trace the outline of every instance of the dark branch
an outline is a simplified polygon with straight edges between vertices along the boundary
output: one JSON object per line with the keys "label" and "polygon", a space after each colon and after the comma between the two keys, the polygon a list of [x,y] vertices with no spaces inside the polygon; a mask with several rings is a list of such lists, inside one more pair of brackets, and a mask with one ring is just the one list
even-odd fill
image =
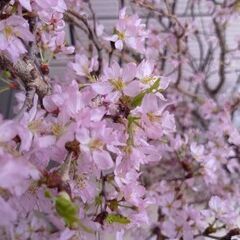
{"label": "dark branch", "polygon": [[9,0],[1,0],[0,3],[0,13],[6,5],[11,1]]}
{"label": "dark branch", "polygon": [[14,63],[8,59],[9,58],[2,53],[0,53],[0,68],[6,70],[10,71],[13,76],[17,77],[21,80],[24,85],[26,92],[26,100],[25,104],[27,109],[29,110],[32,106],[32,102],[35,92],[37,93],[40,99],[41,100],[45,95],[49,94],[50,90],[50,87],[46,80],[45,80],[35,64],[28,56],[24,56],[24,57],[19,59],[16,63]]}
{"label": "dark branch", "polygon": [[215,27],[216,35],[218,38],[220,48],[219,71],[219,79],[220,79],[215,89],[211,90],[211,92],[213,95],[217,94],[222,87],[225,81],[225,62],[226,48],[226,43],[224,35],[224,30],[215,19],[213,20]]}
{"label": "dark branch", "polygon": [[[97,72],[97,75],[100,74],[100,73],[102,69],[102,64],[103,60],[102,55],[102,48],[100,43],[99,42],[95,32],[96,30],[91,27],[87,19],[83,16],[74,11],[70,10],[68,10],[65,14],[69,19],[70,17],[73,22],[75,17],[77,19],[81,21],[87,30],[88,32],[88,36],[90,40],[91,40],[95,47],[97,51],[98,56],[99,68]],[[72,18],[73,16],[74,18]],[[94,21],[96,21],[95,19]],[[94,23],[95,25],[95,22]]]}

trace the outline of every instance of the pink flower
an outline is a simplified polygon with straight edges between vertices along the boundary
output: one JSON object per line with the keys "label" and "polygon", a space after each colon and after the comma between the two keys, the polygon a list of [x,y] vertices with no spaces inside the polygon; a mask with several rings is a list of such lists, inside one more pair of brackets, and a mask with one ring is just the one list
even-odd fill
{"label": "pink flower", "polygon": [[116,236],[116,240],[124,240],[124,236],[125,232],[122,228],[120,231],[117,231]]}
{"label": "pink flower", "polygon": [[65,25],[66,25],[63,19],[63,13],[58,12],[54,12],[51,14],[48,13],[43,11],[41,14],[41,20],[48,25],[49,28],[47,29],[51,30],[52,34],[55,31],[60,31],[64,30]]}
{"label": "pink flower", "polygon": [[[35,0],[35,1],[38,5],[40,7],[43,9],[48,10],[52,8],[54,10],[60,12],[62,12],[66,10],[66,5],[64,1],[65,0]],[[31,2],[31,0],[19,0],[20,4],[29,11],[32,11]]]}
{"label": "pink flower", "polygon": [[148,83],[153,83],[156,81],[154,81],[157,77],[153,75],[154,68],[154,64],[151,62],[147,60],[144,60],[138,65],[137,70],[136,77],[140,79],[141,81],[142,82],[147,84]]}
{"label": "pink flower", "polygon": [[16,136],[17,128],[17,127],[14,121],[10,120],[6,121],[1,122],[0,120],[0,143],[3,142],[7,142],[11,140]]}
{"label": "pink flower", "polygon": [[0,126],[0,142],[9,142],[14,139],[14,137],[18,136],[20,138],[19,149],[20,152],[24,152],[29,151],[33,143],[33,139],[37,144],[38,142],[38,147],[43,146],[41,147],[48,146],[49,142],[52,143],[54,142],[46,136],[42,136],[40,137],[41,134],[44,130],[45,125],[42,118],[43,118],[44,111],[40,112],[42,111],[37,112],[37,96],[34,100],[33,108],[28,112],[25,112],[21,118],[14,121],[12,120],[3,122]]}
{"label": "pink flower", "polygon": [[183,238],[183,240],[193,240],[193,233],[191,227],[188,222],[187,219],[187,215],[185,214],[186,213],[182,211],[177,214],[179,215],[174,216],[171,218],[163,222],[162,226],[162,230],[163,234],[172,239],[179,239]]}
{"label": "pink flower", "polygon": [[84,5],[85,1],[83,0],[67,0],[66,3],[69,9],[73,9],[76,10],[77,8],[77,12],[78,10],[79,12]]}
{"label": "pink flower", "polygon": [[29,30],[29,26],[27,21],[21,17],[19,16],[14,15],[4,20],[0,21],[0,50],[4,51],[9,55],[12,60],[12,61],[16,62],[20,55],[26,53],[27,51],[21,39],[27,42],[34,41],[34,37],[30,31]]}
{"label": "pink flower", "polygon": [[220,215],[224,213],[226,211],[226,207],[227,207],[225,203],[221,198],[217,196],[213,196],[213,198],[212,196],[209,202],[209,205],[210,209],[211,209],[216,213]]}
{"label": "pink flower", "polygon": [[16,220],[17,216],[17,212],[12,208],[8,202],[6,202],[0,195],[0,207],[1,205],[0,214],[1,216],[0,221],[0,226],[8,226]]}
{"label": "pink flower", "polygon": [[141,89],[145,90],[150,88],[151,87],[159,80],[159,87],[158,85],[156,89],[154,89],[154,93],[155,95],[160,97],[162,100],[166,100],[164,96],[159,92],[166,89],[169,85],[169,81],[170,82],[168,78],[155,75],[154,72],[154,64],[148,60],[144,60],[138,65],[137,69],[136,76],[140,81]]}
{"label": "pink flower", "polygon": [[236,220],[239,215],[239,211],[237,209],[238,201],[237,203],[235,199],[223,199],[217,196],[212,196],[209,202],[209,206],[212,211],[214,216],[221,221],[228,224],[229,225],[231,224],[235,226],[236,224],[237,226]]}
{"label": "pink flower", "polygon": [[46,112],[37,112],[37,105],[38,99],[39,98],[35,97],[32,109],[30,111],[25,113],[19,121],[16,135],[20,136],[21,141],[20,150],[23,151],[29,151],[31,147],[33,139],[38,136],[40,135],[44,128],[44,125],[42,120],[43,116],[42,115]]}
{"label": "pink flower", "polygon": [[102,81],[96,83],[92,85],[93,89],[99,94],[108,94],[107,99],[108,100],[112,102],[117,101],[123,94],[132,97],[136,96],[140,91],[139,81],[135,80],[134,80],[136,72],[136,65],[133,63],[125,64],[122,70],[116,61],[114,63],[111,68],[106,68],[104,76],[102,77]]}
{"label": "pink flower", "polygon": [[75,177],[75,181],[70,185],[74,186],[72,188],[72,192],[74,196],[80,196],[80,197],[84,203],[90,202],[91,201],[95,198],[96,194],[96,184],[92,183],[94,182],[90,180],[87,174],[83,174],[80,173]]}
{"label": "pink flower", "polygon": [[71,121],[68,117],[63,115],[64,114],[59,114],[57,118],[51,118],[49,122],[48,121],[49,127],[49,131],[55,138],[56,139],[55,146],[57,148],[65,150],[65,144],[69,141],[73,141],[76,128],[76,123]]}
{"label": "pink flower", "polygon": [[120,50],[124,49],[123,48],[124,42],[128,46],[136,50],[136,51],[143,52],[144,50],[144,40],[146,36],[146,32],[144,31],[145,25],[141,23],[141,20],[136,16],[138,15],[127,16],[126,13],[126,8],[125,8],[120,11],[120,18],[116,26],[115,33],[115,34],[110,37],[106,37],[105,39],[109,41],[115,42],[115,47]]}
{"label": "pink flower", "polygon": [[204,157],[204,146],[202,145],[197,145],[196,142],[192,142],[194,143],[191,143],[190,148],[192,154],[194,158],[198,161],[200,161],[201,158]]}
{"label": "pink flower", "polygon": [[229,141],[229,142],[235,144],[235,145],[239,145],[240,143],[240,135],[239,130],[234,127],[233,126],[230,132]]}
{"label": "pink flower", "polygon": [[106,138],[103,131],[104,128],[100,129],[92,129],[82,128],[77,131],[76,135],[76,139],[80,142],[81,150],[83,151],[84,157],[89,159],[90,161],[94,161],[95,165],[96,164],[97,168],[101,170],[110,169],[114,166],[113,161],[109,152],[105,150],[106,148]]}
{"label": "pink flower", "polygon": [[29,11],[32,11],[32,6],[31,8],[30,0],[19,0],[20,4]]}
{"label": "pink flower", "polygon": [[55,84],[52,95],[48,96],[47,96],[43,99],[43,103],[45,108],[48,112],[60,111],[61,113],[70,117],[74,117],[81,111],[85,104],[83,97],[78,90],[78,85],[76,81],[72,81],[71,84],[70,84],[66,86],[62,86]]}
{"label": "pink flower", "polygon": [[71,230],[67,228],[65,229],[64,230],[61,234],[59,240],[69,240],[73,237],[75,236],[75,231]]}
{"label": "pink flower", "polygon": [[136,182],[140,175],[140,173],[137,173],[135,169],[133,169],[133,168],[126,172],[124,170],[123,165],[118,165],[114,173],[115,175],[115,180],[119,187],[121,187],[125,185],[129,185],[131,183]]}
{"label": "pink flower", "polygon": [[206,158],[199,160],[201,161],[200,164],[201,165],[200,172],[203,177],[203,178],[207,184],[210,184],[217,183],[218,175],[217,176],[219,164],[216,160],[215,158],[211,157],[208,158]]}
{"label": "pink flower", "polygon": [[136,225],[134,226],[140,227],[144,225],[149,226],[150,224],[148,212],[144,209],[140,209],[139,211],[133,212],[134,213],[130,214],[130,218],[133,224],[132,225],[132,226]]}
{"label": "pink flower", "polygon": [[159,204],[162,208],[161,209],[163,213],[167,215],[172,213],[173,212],[181,206],[181,201],[177,200],[176,200],[174,192],[170,192],[168,193],[167,193],[163,195],[161,195],[159,200]]}
{"label": "pink flower", "polygon": [[173,114],[172,114],[168,111],[164,111],[162,118],[162,121],[163,133],[167,135],[176,131],[175,118]]}
{"label": "pink flower", "polygon": [[90,79],[90,81],[92,77],[91,74],[93,71],[97,70],[98,65],[97,58],[97,57],[92,58],[89,62],[89,60],[86,55],[78,54],[76,54],[75,57],[75,62],[69,64],[72,69],[74,70],[77,75],[86,77]]}
{"label": "pink flower", "polygon": [[200,110],[202,114],[204,117],[204,118],[208,119],[211,118],[213,111],[214,113],[217,109],[217,106],[215,102],[211,99],[207,99],[204,103],[200,108]]}
{"label": "pink flower", "polygon": [[60,53],[65,54],[72,54],[74,52],[75,48],[72,46],[66,47],[65,34],[64,30],[59,32],[56,32],[56,35],[50,39],[50,42],[48,43],[50,50],[56,54]]}
{"label": "pink flower", "polygon": [[36,180],[39,178],[39,174],[38,170],[34,168],[31,164],[24,161],[20,159],[13,159],[10,157],[6,155],[3,160],[3,157],[1,157],[0,162],[1,162],[0,177],[0,187],[1,187],[8,190],[13,194],[14,194],[18,196],[20,195],[26,191],[30,183],[29,179],[33,179]]}
{"label": "pink flower", "polygon": [[142,124],[148,136],[154,139],[156,139],[160,137],[164,134],[168,134],[172,133],[176,130],[175,121],[173,115],[168,112],[169,111],[164,111],[165,109],[169,104],[166,103],[162,101],[160,102],[158,97],[156,95],[152,94],[146,94],[143,99],[141,106],[137,109],[136,108],[136,113],[137,115],[141,114],[141,116]]}
{"label": "pink flower", "polygon": [[132,183],[127,185],[126,185],[120,189],[124,192],[123,193],[124,197],[126,200],[127,201],[135,206],[137,206],[141,205],[142,201],[142,197],[144,196],[145,192],[145,188],[137,183]]}
{"label": "pink flower", "polygon": [[67,7],[64,0],[35,0],[36,2],[43,10],[48,11],[52,10],[63,13],[67,8]]}

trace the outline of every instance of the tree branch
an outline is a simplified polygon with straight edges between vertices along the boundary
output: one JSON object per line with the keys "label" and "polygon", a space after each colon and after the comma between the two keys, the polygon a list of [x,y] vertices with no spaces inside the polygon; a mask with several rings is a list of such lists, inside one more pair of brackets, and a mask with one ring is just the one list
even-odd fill
{"label": "tree branch", "polygon": [[6,5],[11,1],[9,0],[1,0],[0,3],[0,13]]}
{"label": "tree branch", "polygon": [[215,89],[211,90],[211,93],[214,95],[218,93],[222,87],[225,82],[225,62],[226,48],[226,43],[225,39],[224,34],[225,29],[220,26],[218,22],[214,19],[213,18],[214,27],[215,25],[216,36],[218,37],[220,49],[219,64],[219,77],[220,79]]}
{"label": "tree branch", "polygon": [[[97,72],[97,74],[100,74],[101,71],[103,66],[102,65],[103,60],[102,55],[102,48],[99,42],[95,32],[96,31],[95,26],[93,30],[89,23],[87,19],[83,16],[82,16],[76,12],[72,10],[68,10],[65,14],[68,18],[69,17],[73,22],[74,20],[75,19],[70,17],[72,16],[76,18],[82,22],[87,29],[89,38],[93,43],[97,51],[98,56],[99,68]],[[97,20],[94,20],[94,24],[96,24],[95,21]],[[92,17],[95,18],[95,16]]]}
{"label": "tree branch", "polygon": [[6,69],[11,72],[12,75],[19,78],[23,83],[26,91],[26,99],[25,104],[24,104],[27,110],[31,109],[33,102],[33,98],[36,92],[38,94],[40,101],[45,95],[49,94],[50,90],[50,86],[46,80],[42,75],[38,69],[36,65],[28,56],[24,56],[24,57],[19,59],[16,63],[11,62],[3,53],[0,53],[0,68],[2,69]]}

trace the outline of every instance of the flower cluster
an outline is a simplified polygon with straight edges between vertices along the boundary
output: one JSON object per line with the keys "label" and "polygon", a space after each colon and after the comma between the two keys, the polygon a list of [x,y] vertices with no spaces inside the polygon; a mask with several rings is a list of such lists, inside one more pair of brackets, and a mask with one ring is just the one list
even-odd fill
{"label": "flower cluster", "polygon": [[[132,1],[132,10],[142,8],[141,14],[146,14],[146,24],[135,12],[132,16],[128,7],[121,8],[112,36],[106,38],[107,32],[97,21],[90,1],[76,0],[19,0],[0,3],[0,81],[17,88],[15,114],[12,119],[5,119],[0,115],[0,231],[1,239],[37,239],[69,240],[78,239],[108,239],[112,234],[117,240],[130,239],[175,239],[179,240],[227,239],[240,234],[239,174],[240,170],[240,136],[236,121],[238,117],[239,91],[235,85],[225,95],[220,93],[226,81],[227,66],[231,64],[231,54],[238,49],[229,50],[224,37],[226,23],[238,15],[238,4],[229,1],[214,3],[204,0],[211,7],[205,11],[211,12],[214,28],[205,30],[203,20],[200,25],[194,17],[195,1],[190,1],[192,20],[177,18],[175,1]],[[67,62],[64,67],[65,75],[50,76],[51,62],[61,54]],[[72,34],[82,30],[85,39],[76,38],[76,49],[66,43],[65,34],[66,22],[71,23]],[[199,49],[199,57],[193,56],[191,44],[192,39]],[[218,71],[210,68],[218,66],[215,53],[220,54]],[[218,81],[211,84],[213,74]],[[219,45],[212,44],[217,38]],[[209,36],[215,35],[214,41]]]}
{"label": "flower cluster", "polygon": [[136,15],[129,16],[126,12],[127,8],[125,8],[120,11],[119,15],[119,19],[114,30],[114,34],[110,37],[106,37],[106,40],[113,42],[114,42],[116,50],[117,49],[122,50],[124,46],[125,43],[127,47],[133,48],[135,51],[142,52],[144,51],[144,41],[147,37],[147,33],[145,29],[145,25],[142,22],[140,18]]}
{"label": "flower cluster", "polygon": [[27,52],[23,42],[21,40],[28,42],[26,43],[31,42],[34,40],[34,36],[32,34],[29,30],[29,25],[27,21],[21,17],[19,16],[14,15],[4,20],[0,21],[0,49],[8,54],[10,58],[14,61],[22,54]]}
{"label": "flower cluster", "polygon": [[[173,115],[167,109],[168,104],[154,93],[161,90],[160,77],[154,75],[152,84],[147,88],[144,82],[137,78],[144,70],[145,65],[126,64],[122,69],[116,62],[103,73],[103,75],[103,82],[95,83],[85,86],[79,92],[79,85],[75,80],[69,85],[55,85],[52,94],[43,99],[44,110],[37,109],[36,101],[33,109],[19,120],[17,125],[13,120],[5,122],[1,125],[1,156],[9,154],[12,160],[8,160],[10,165],[2,168],[1,179],[6,178],[0,185],[4,190],[10,193],[13,187],[17,193],[23,193],[28,189],[21,197],[22,198],[32,190],[31,179],[35,180],[35,185],[50,191],[55,186],[68,194],[71,201],[77,201],[84,209],[84,204],[96,206],[81,215],[76,212],[76,218],[98,224],[105,225],[112,221],[128,222],[137,226],[148,222],[146,208],[153,200],[146,195],[146,190],[139,180],[141,166],[160,161],[161,157],[161,138],[168,139],[175,131],[175,123]],[[28,166],[19,159],[27,159],[36,167]],[[14,180],[9,181],[19,169],[23,168],[19,177],[14,176]],[[81,61],[71,64],[77,69],[81,69]],[[88,214],[93,214],[93,209],[95,213],[94,218],[88,218]],[[30,197],[37,199],[37,192]],[[52,203],[50,198],[48,204]],[[19,163],[14,165],[14,161]]]}

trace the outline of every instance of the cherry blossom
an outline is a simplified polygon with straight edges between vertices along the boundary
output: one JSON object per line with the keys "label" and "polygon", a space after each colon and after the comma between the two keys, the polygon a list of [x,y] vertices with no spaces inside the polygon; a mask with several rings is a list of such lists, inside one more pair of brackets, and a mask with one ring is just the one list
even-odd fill
{"label": "cherry blossom", "polygon": [[125,8],[120,11],[119,16],[119,20],[117,24],[116,23],[115,34],[110,37],[106,37],[106,39],[115,43],[115,47],[120,50],[122,50],[125,42],[127,46],[128,46],[138,51],[143,51],[144,47],[143,42],[144,44],[144,40],[146,37],[146,33],[144,30],[144,25],[138,17],[137,15],[129,16],[126,13],[126,8]]}
{"label": "cherry blossom", "polygon": [[112,67],[113,68],[107,68],[101,82],[94,84],[93,83],[93,88],[97,93],[102,94],[108,94],[109,96],[109,100],[113,101],[117,101],[123,93],[124,94],[131,97],[132,97],[136,96],[140,91],[140,87],[138,81],[134,79],[136,72],[136,65],[132,63],[127,64],[127,65],[122,68],[115,62]]}
{"label": "cherry blossom", "polygon": [[[0,4],[0,78],[1,84],[0,93],[12,89],[15,96],[13,113],[7,120],[0,114],[0,229],[1,239],[37,239],[85,240],[108,239],[110,235],[118,239],[143,240],[164,239],[188,240],[209,238],[216,239],[229,239],[240,234],[239,176],[240,170],[240,137],[238,125],[239,95],[237,69],[231,76],[231,84],[227,82],[230,66],[234,65],[239,52],[227,43],[227,26],[239,16],[239,4],[232,1],[214,1],[202,0],[201,4],[209,6],[206,12],[213,25],[206,27],[201,15],[196,18],[196,9],[201,10],[199,1],[189,1],[185,11],[191,13],[187,19],[179,17],[178,9],[179,1],[131,1],[129,7],[127,1],[119,1],[118,19],[110,28],[100,21],[92,0],[11,0]],[[66,39],[66,30],[71,31],[73,47]],[[63,60],[61,75],[56,69]]]}
{"label": "cherry blossom", "polygon": [[9,55],[10,58],[15,62],[21,54],[26,53],[27,51],[21,39],[27,42],[32,41],[34,40],[34,36],[32,34],[29,30],[29,27],[28,22],[21,17],[19,16],[14,15],[4,20],[0,21],[0,48],[2,51],[6,51]]}

